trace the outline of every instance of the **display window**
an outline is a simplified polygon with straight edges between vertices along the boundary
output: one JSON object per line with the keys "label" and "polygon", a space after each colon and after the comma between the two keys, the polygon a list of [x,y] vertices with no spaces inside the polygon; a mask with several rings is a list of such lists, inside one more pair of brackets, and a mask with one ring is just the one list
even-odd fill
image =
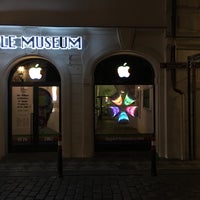
{"label": "display window", "polygon": [[57,145],[58,135],[60,131],[60,78],[58,73],[55,67],[46,60],[38,59],[30,59],[20,63],[15,67],[13,69],[10,75],[9,84],[9,102],[10,100],[9,109],[9,151],[22,151],[26,150],[35,151],[55,151]]}
{"label": "display window", "polygon": [[152,67],[149,62],[148,62],[142,58],[130,55],[117,55],[108,58],[102,61],[97,65],[94,76],[95,77],[94,96],[95,106],[94,110],[95,126],[95,144],[96,150],[126,150],[141,148],[150,148],[151,137],[155,134],[155,117],[154,104],[155,100],[154,95],[154,73]]}

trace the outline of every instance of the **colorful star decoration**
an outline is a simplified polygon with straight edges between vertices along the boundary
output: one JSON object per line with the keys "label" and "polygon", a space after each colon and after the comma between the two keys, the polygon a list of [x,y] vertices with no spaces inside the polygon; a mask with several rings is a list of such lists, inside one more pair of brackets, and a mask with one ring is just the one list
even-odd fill
{"label": "colorful star decoration", "polygon": [[110,107],[112,113],[112,117],[118,118],[117,119],[117,121],[120,122],[128,122],[129,120],[129,116],[133,117],[137,117],[137,108],[139,107],[134,105],[136,100],[129,97],[127,93],[124,98],[123,96],[122,98],[122,94],[118,94],[116,98],[116,95],[115,94],[115,98],[111,98],[111,102],[115,105]]}

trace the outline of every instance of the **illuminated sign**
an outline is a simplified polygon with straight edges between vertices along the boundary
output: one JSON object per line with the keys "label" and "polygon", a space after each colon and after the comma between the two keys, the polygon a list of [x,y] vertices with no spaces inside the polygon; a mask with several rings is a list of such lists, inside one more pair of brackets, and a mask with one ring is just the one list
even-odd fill
{"label": "illuminated sign", "polygon": [[28,48],[33,49],[40,49],[59,50],[70,50],[74,49],[81,50],[82,48],[82,37],[80,36],[75,37],[67,36],[32,36],[28,37],[26,36],[22,36],[18,37],[14,35],[10,35],[6,36],[4,35],[0,35],[0,49],[19,49],[17,48],[26,49]]}
{"label": "illuminated sign", "polygon": [[122,77],[128,78],[130,76],[130,72],[129,71],[130,67],[126,65],[128,64],[126,63],[122,64],[124,65],[118,67],[117,71],[120,78],[124,78]]}
{"label": "illuminated sign", "polygon": [[33,79],[41,79],[42,77],[41,70],[43,69],[39,67],[39,64],[34,65],[36,66],[30,68],[29,70],[29,74],[32,80]]}
{"label": "illuminated sign", "polygon": [[112,115],[112,117],[115,117],[119,123],[128,122],[129,120],[129,115],[133,117],[137,117],[137,114],[138,106],[132,105],[135,104],[136,100],[129,97],[127,93],[123,99],[121,95],[120,95],[114,99],[111,99],[111,101],[115,104],[114,106],[110,106],[111,111]]}

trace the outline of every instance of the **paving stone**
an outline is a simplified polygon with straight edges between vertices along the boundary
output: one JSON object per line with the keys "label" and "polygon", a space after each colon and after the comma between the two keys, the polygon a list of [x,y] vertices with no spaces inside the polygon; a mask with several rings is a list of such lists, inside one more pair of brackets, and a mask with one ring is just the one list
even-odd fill
{"label": "paving stone", "polygon": [[141,159],[137,160],[130,158],[127,159],[119,156],[119,158],[99,159],[68,159],[64,160],[64,174],[63,178],[59,178],[56,173],[56,160],[47,162],[43,161],[39,161],[35,158],[34,162],[29,160],[21,162],[15,157],[0,162],[0,200],[27,200],[25,199],[44,200],[58,199],[66,200],[121,200],[157,200],[162,198],[162,200],[176,200],[200,199],[200,162],[195,161],[194,163],[187,162],[160,160],[158,166],[158,176],[154,177],[150,175],[150,163]]}

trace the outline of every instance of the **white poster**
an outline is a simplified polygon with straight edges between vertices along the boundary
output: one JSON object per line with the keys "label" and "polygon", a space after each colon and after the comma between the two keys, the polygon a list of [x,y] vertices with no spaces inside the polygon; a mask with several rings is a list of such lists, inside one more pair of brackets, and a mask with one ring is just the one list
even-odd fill
{"label": "white poster", "polygon": [[33,106],[33,88],[31,87],[13,87],[12,90],[12,134],[15,135],[30,135],[31,133]]}

